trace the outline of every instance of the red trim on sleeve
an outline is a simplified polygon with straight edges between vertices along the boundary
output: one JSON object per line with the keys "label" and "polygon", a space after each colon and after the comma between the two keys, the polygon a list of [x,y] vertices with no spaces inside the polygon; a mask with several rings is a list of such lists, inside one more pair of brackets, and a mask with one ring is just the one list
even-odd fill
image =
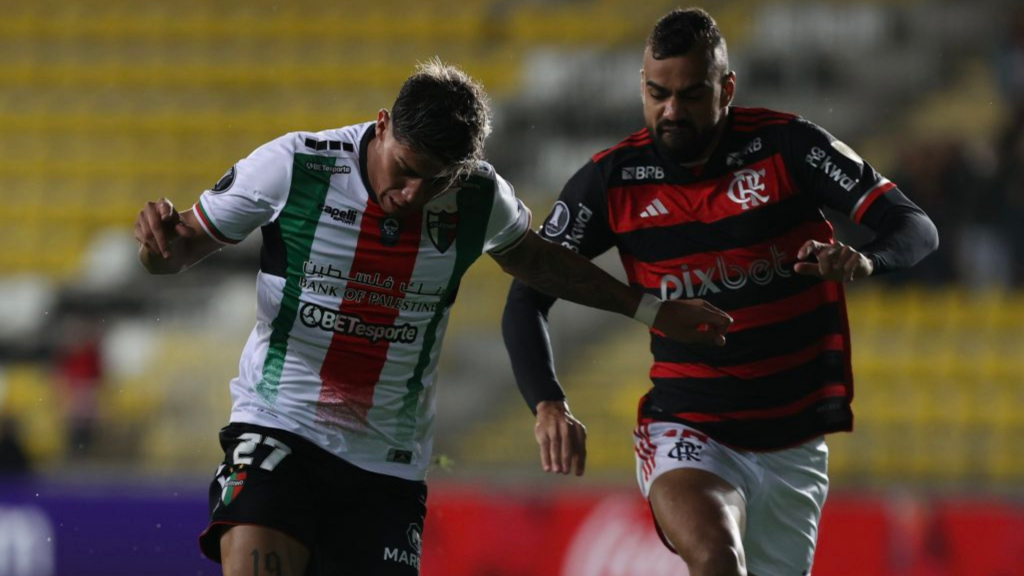
{"label": "red trim on sleeve", "polygon": [[866,194],[859,203],[859,205],[855,210],[852,219],[855,223],[860,224],[862,218],[870,206],[882,195],[886,192],[896,187],[895,184],[889,181],[885,181],[877,186]]}
{"label": "red trim on sleeve", "polygon": [[223,243],[233,245],[238,244],[241,240],[235,240],[228,237],[221,232],[215,225],[207,213],[200,200],[194,205],[195,211],[204,229],[215,239]]}

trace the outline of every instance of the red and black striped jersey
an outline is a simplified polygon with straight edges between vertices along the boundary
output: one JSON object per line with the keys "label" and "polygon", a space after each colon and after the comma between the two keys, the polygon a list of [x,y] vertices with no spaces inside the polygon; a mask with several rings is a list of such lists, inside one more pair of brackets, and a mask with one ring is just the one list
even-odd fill
{"label": "red and black striped jersey", "polygon": [[764,109],[732,107],[724,135],[709,159],[698,169],[685,168],[660,156],[646,128],[595,156],[569,180],[543,226],[542,235],[590,258],[616,247],[631,284],[661,298],[704,298],[736,319],[724,347],[680,344],[651,330],[653,388],[640,402],[640,421],[675,421],[690,425],[727,444],[746,449],[771,450],[793,445],[820,434],[851,429],[853,386],[850,339],[842,284],[793,273],[797,251],[809,239],[830,243],[834,234],[821,209],[827,205],[857,221],[879,197],[896,188],[847,146],[816,125],[792,115]]}

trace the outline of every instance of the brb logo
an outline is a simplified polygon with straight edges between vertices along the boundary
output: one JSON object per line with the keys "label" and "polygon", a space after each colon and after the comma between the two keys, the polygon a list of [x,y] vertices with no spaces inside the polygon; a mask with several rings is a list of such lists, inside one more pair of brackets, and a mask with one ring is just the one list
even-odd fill
{"label": "brb logo", "polygon": [[[758,285],[765,285],[773,281],[776,276],[789,277],[793,274],[782,266],[786,258],[786,254],[773,245],[770,249],[770,259],[759,259],[752,262],[746,267],[728,263],[723,256],[717,256],[714,265],[705,269],[697,268],[691,269],[689,265],[682,265],[680,275],[668,274],[662,276],[660,281],[661,297],[664,300],[670,299],[702,297],[709,293],[718,295],[723,289],[738,290],[751,281]],[[694,279],[699,283],[696,287]]]}
{"label": "brb logo", "polygon": [[769,202],[770,196],[762,194],[766,187],[762,180],[765,175],[765,170],[742,169],[734,173],[734,178],[729,187],[728,196],[733,202],[741,205],[743,210]]}
{"label": "brb logo", "polygon": [[660,166],[636,166],[634,167],[624,167],[622,170],[622,180],[664,179],[664,169]]}

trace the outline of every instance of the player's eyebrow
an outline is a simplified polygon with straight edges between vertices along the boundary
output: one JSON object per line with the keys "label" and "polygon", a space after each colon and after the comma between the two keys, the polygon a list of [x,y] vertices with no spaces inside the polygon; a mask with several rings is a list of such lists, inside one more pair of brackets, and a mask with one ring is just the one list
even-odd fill
{"label": "player's eyebrow", "polygon": [[414,169],[410,166],[400,157],[397,158],[397,163],[404,173],[416,178],[421,178],[422,176]]}
{"label": "player's eyebrow", "polygon": [[[713,87],[709,80],[705,79],[703,82],[692,85],[675,93],[678,95],[684,95],[700,91],[700,90]],[[647,79],[645,84],[649,87],[666,92],[672,93],[670,89],[655,82],[653,80]]]}

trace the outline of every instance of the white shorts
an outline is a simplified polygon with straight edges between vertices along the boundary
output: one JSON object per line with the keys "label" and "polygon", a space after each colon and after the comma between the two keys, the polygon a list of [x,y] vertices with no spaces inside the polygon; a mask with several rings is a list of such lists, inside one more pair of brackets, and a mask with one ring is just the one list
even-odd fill
{"label": "white shorts", "polygon": [[649,498],[649,490],[654,480],[667,471],[683,468],[696,468],[714,473],[736,488],[745,501],[747,518],[743,544],[748,572],[757,576],[789,576],[810,575],[821,512],[828,490],[827,464],[828,450],[823,436],[793,448],[769,452],[755,452],[733,449],[716,442],[697,430],[679,424],[657,422],[639,426],[634,432],[634,446],[637,458],[638,482],[645,498]]}

